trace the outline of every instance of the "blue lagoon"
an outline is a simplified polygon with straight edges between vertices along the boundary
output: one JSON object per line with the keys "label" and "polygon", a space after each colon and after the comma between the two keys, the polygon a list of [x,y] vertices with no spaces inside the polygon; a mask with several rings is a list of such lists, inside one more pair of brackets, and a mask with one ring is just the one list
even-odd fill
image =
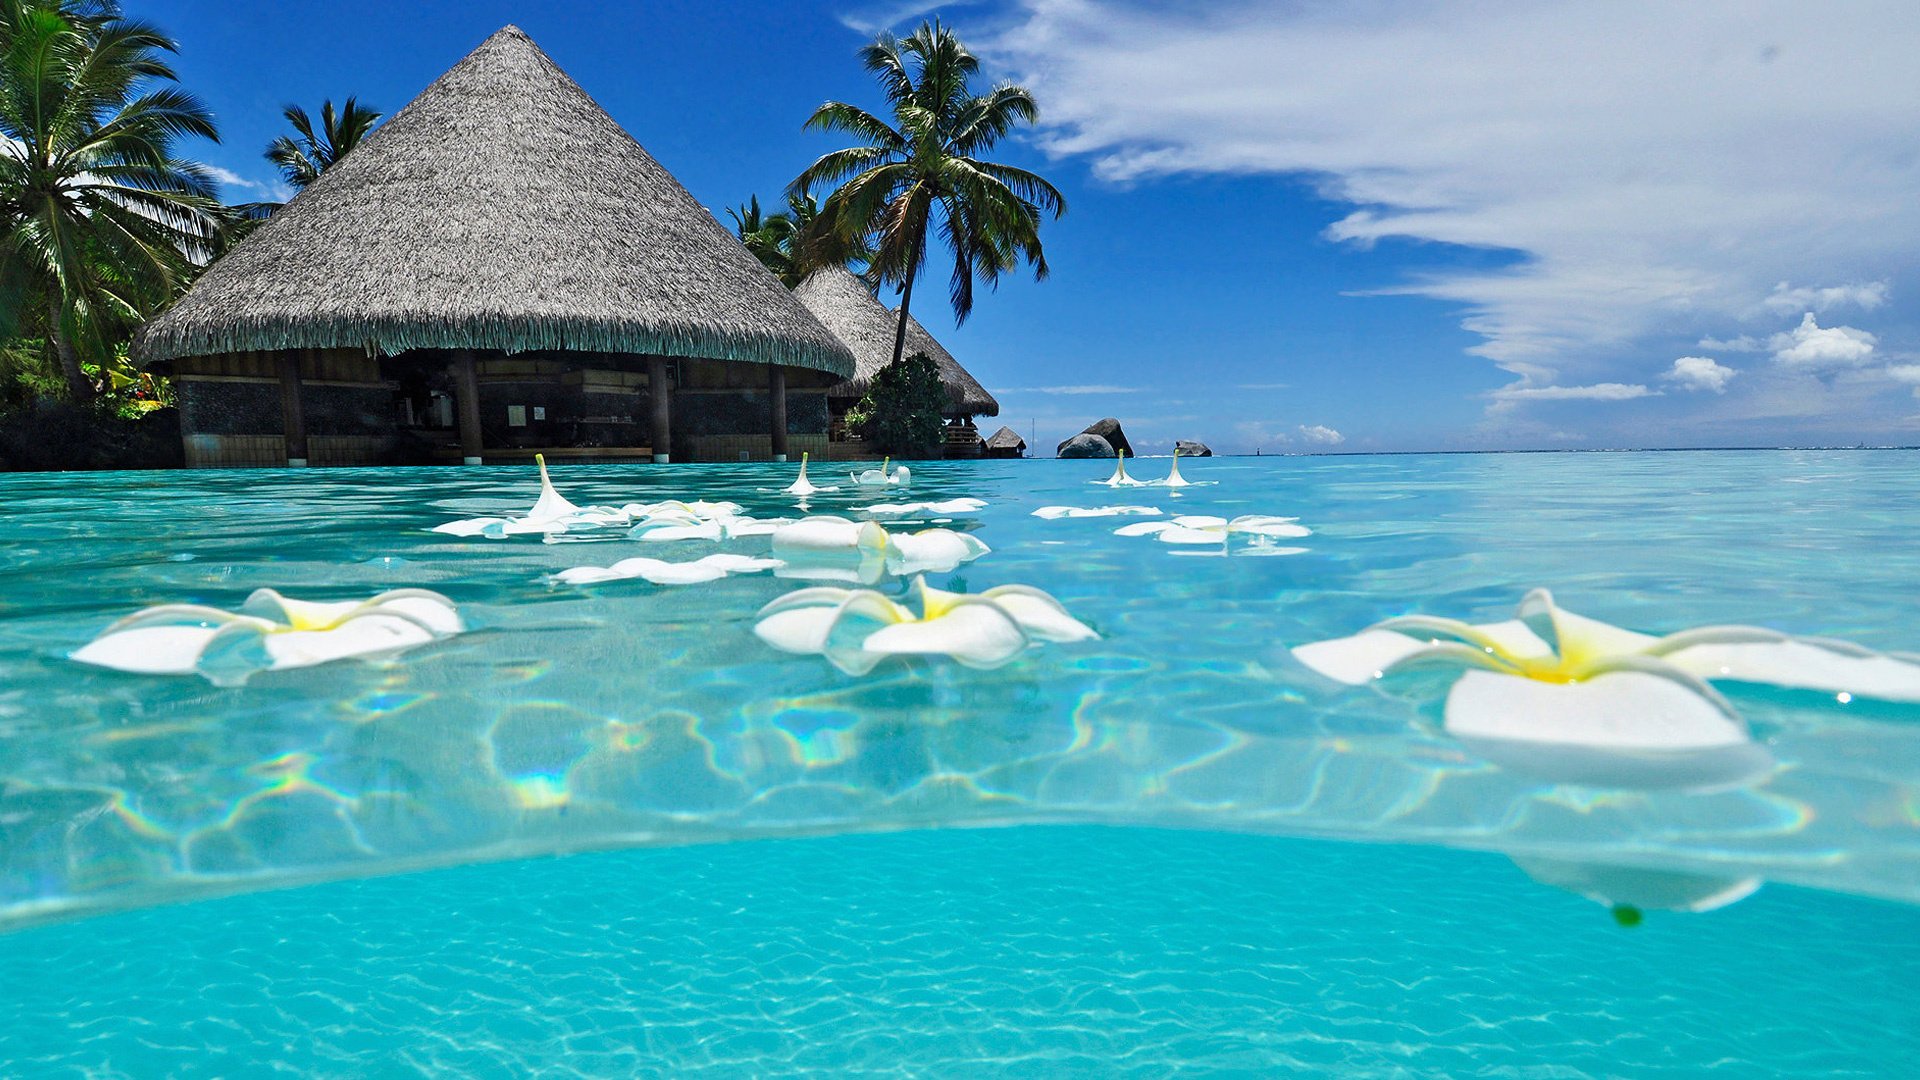
{"label": "blue lagoon", "polygon": [[[532,468],[139,473],[0,477],[0,974],[13,1006],[0,1022],[0,1075],[142,1075],[218,1072],[526,1074],[1259,1075],[1313,1070],[1410,1075],[1694,1075],[1704,1070],[1899,1075],[1920,1038],[1920,707],[1897,691],[1920,572],[1912,451],[1781,451],[1182,460],[1191,487],[1101,487],[1101,462],[915,463],[909,487],[863,487],[815,463],[818,492],[797,508],[790,465],[567,466],[553,480],[580,507],[697,499],[738,504],[739,521],[823,514],[970,536],[967,558],[884,564],[860,583],[797,581],[754,566],[692,582],[556,580],[572,567],[781,554],[763,529],[651,539],[614,527],[460,536],[432,530],[450,520],[524,515],[540,487]],[[1345,685],[1296,649],[1411,614],[1498,627],[1538,588],[1567,611],[1650,636],[1735,624],[1792,636],[1748,669],[1731,662],[1680,688],[1739,731],[1735,764],[1586,748],[1511,753],[1454,713],[1463,686],[1607,683],[1414,663],[1404,677]],[[431,589],[456,605],[465,631],[400,651],[309,665],[171,676],[88,666],[71,658],[117,619],[154,604],[236,609],[262,587],[307,601],[357,601],[395,589]],[[973,598],[1010,584],[1042,590],[1096,637],[1057,636],[1009,657],[799,655],[768,644],[761,609],[800,588],[865,586],[919,614],[914,580]],[[1499,719],[1552,727],[1591,704],[1514,716]],[[1794,671],[1836,663],[1857,692]],[[1158,512],[1096,516],[1034,510],[1121,506]],[[1631,711],[1693,708],[1641,696]]]}

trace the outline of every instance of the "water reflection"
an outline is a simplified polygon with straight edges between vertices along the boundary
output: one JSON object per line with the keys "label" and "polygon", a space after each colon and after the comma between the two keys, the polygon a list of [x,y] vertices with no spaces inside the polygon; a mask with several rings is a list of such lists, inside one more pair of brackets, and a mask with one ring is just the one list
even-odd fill
{"label": "water reflection", "polygon": [[[1846,482],[1798,485],[1819,517],[1779,519],[1766,504],[1777,482],[1807,470],[1805,454],[1209,461],[1185,466],[1216,485],[1186,489],[1180,509],[1229,519],[1279,505],[1315,524],[1314,549],[1293,559],[1167,560],[1161,548],[1113,538],[1109,523],[1032,518],[1085,492],[1086,463],[929,464],[913,475],[916,500],[987,499],[965,524],[994,550],[939,586],[976,593],[1014,581],[1045,589],[1103,640],[1025,653],[990,673],[935,659],[892,659],[860,678],[764,647],[752,634],[754,612],[793,586],[764,576],[728,577],[691,588],[554,589],[543,580],[578,561],[535,537],[466,540],[427,532],[452,508],[484,514],[524,506],[531,469],[8,478],[0,630],[0,922],[11,925],[210,893],[559,850],[941,825],[1073,821],[1425,842],[1508,852],[1544,881],[1633,908],[1698,907],[1760,877],[1920,901],[1911,867],[1920,811],[1920,716],[1913,706],[1741,684],[1723,689],[1777,767],[1711,791],[1625,790],[1602,776],[1554,774],[1449,735],[1441,701],[1334,691],[1291,659],[1287,645],[1332,638],[1410,610],[1496,619],[1520,590],[1543,581],[1607,621],[1657,632],[1744,621],[1886,649],[1914,644],[1895,597],[1910,595],[1920,558],[1888,540],[1913,524],[1899,511],[1912,458],[1838,453],[1819,462]],[[129,607],[170,601],[234,606],[257,585],[340,599],[423,585],[455,599],[472,630],[392,662],[261,672],[243,689],[77,668],[63,656]],[[554,479],[585,504],[729,499],[752,515],[780,512],[777,467],[568,467]],[[887,491],[816,493],[827,512],[854,517]],[[705,541],[644,547],[678,561],[714,551]],[[1743,567],[1697,553],[1743,539]],[[1588,531],[1576,564],[1559,539],[1573,522]],[[765,554],[767,537],[745,537],[724,550]],[[1750,567],[1769,573],[1767,596],[1755,597]]]}

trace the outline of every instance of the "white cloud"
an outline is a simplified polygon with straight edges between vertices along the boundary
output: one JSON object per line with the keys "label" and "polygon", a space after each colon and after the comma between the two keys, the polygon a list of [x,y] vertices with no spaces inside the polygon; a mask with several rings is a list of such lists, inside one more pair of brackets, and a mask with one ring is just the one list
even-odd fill
{"label": "white cloud", "polygon": [[1886,369],[1886,374],[1897,381],[1912,384],[1920,384],[1920,364],[1892,365]]}
{"label": "white cloud", "polygon": [[1142,389],[1135,387],[1101,384],[1000,388],[992,391],[997,394],[1014,394],[1025,393],[1049,395],[1122,395],[1140,393]]}
{"label": "white cloud", "polygon": [[1660,377],[1664,380],[1671,381],[1690,391],[1710,391],[1716,394],[1724,393],[1727,383],[1739,373],[1736,369],[1720,364],[1713,358],[1691,356],[1675,359],[1669,371]]}
{"label": "white cloud", "polygon": [[1776,362],[1791,366],[1807,369],[1860,365],[1874,353],[1877,338],[1871,333],[1846,326],[1819,327],[1813,313],[1807,312],[1800,325],[1791,331],[1774,334],[1768,341]]}
{"label": "white cloud", "polygon": [[1823,312],[1842,306],[1856,306],[1864,310],[1872,310],[1886,303],[1889,293],[1888,283],[1884,281],[1819,288],[1806,287],[1792,288],[1784,281],[1777,284],[1772,293],[1763,303],[1766,308],[1779,314],[1810,311]]}
{"label": "white cloud", "polygon": [[991,44],[990,53],[1039,94],[1049,151],[1090,156],[1098,175],[1120,183],[1183,173],[1284,174],[1311,179],[1323,196],[1352,206],[1328,234],[1360,245],[1398,237],[1516,253],[1506,270],[1431,270],[1399,291],[1461,304],[1465,326],[1486,339],[1473,350],[1543,390],[1559,382],[1620,383],[1646,361],[1640,343],[1757,317],[1782,281],[1875,282],[1813,290],[1807,305],[1884,302],[1891,272],[1911,265],[1910,238],[1920,232],[1920,125],[1891,103],[1920,97],[1920,23],[1905,0],[1877,0],[1823,8],[1817,20],[1796,5],[1713,0],[1684,4],[1582,0],[1556,4],[1277,4],[1262,0],[1167,6],[1138,0],[1022,0],[1023,14]]}
{"label": "white cloud", "polygon": [[1345,437],[1341,432],[1323,425],[1299,425],[1297,429],[1298,437],[1306,443],[1326,446],[1337,445],[1345,441]]}
{"label": "white cloud", "polygon": [[1750,335],[1741,335],[1731,339],[1718,339],[1711,337],[1703,337],[1697,342],[1698,347],[1712,351],[1745,353],[1758,352],[1765,350],[1765,343]]}
{"label": "white cloud", "polygon": [[263,182],[248,179],[226,169],[217,166],[207,165],[204,167],[210,176],[222,185],[246,189],[265,196],[272,201],[284,202],[292,198],[294,191],[290,186],[279,180]]}
{"label": "white cloud", "polygon": [[1578,386],[1538,386],[1516,385],[1493,390],[1489,396],[1494,400],[1488,412],[1503,412],[1523,403],[1539,401],[1619,401],[1662,395],[1642,384],[1626,384],[1610,382]]}

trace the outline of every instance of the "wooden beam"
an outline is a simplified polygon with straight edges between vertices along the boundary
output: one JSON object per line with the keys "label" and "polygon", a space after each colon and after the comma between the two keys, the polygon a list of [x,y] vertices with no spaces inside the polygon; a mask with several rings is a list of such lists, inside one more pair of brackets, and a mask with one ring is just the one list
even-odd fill
{"label": "wooden beam", "polygon": [[480,396],[475,359],[472,350],[458,350],[453,357],[453,370],[463,464],[477,465],[482,463],[483,443],[481,424]]}
{"label": "wooden beam", "polygon": [[308,441],[304,414],[303,391],[300,367],[301,363],[301,351],[281,351],[277,356],[282,401],[284,456],[289,467],[305,467],[308,463]]}
{"label": "wooden beam", "polygon": [[771,407],[771,451],[773,460],[777,462],[788,461],[788,415],[785,368],[778,364],[770,364],[769,369],[769,391]]}
{"label": "wooden beam", "polygon": [[651,430],[652,458],[655,463],[667,463],[670,459],[671,440],[670,409],[671,390],[668,386],[665,357],[657,356],[648,356],[648,382],[651,405]]}

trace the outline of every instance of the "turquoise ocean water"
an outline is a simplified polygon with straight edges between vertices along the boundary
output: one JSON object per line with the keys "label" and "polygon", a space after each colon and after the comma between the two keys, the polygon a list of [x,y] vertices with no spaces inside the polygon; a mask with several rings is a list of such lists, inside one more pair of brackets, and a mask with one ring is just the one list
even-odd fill
{"label": "turquoise ocean water", "polygon": [[[531,468],[5,476],[0,482],[0,1039],[0,1075],[779,1075],[1018,1076],[1359,1074],[1536,1076],[1909,1075],[1920,1040],[1920,707],[1735,683],[1720,687],[1775,763],[1751,782],[1708,790],[1624,790],[1524,774],[1482,758],[1440,729],[1438,703],[1328,685],[1286,651],[1410,612],[1495,622],[1537,586],[1574,611],[1649,633],[1737,622],[1891,651],[1920,651],[1919,453],[1858,451],[1225,459],[1184,463],[1197,488],[1107,490],[1099,462],[927,464],[908,494],[824,493],[810,510],[846,514],[878,500],[980,497],[987,508],[953,517],[994,551],[930,583],[969,592],[1017,582],[1049,590],[1103,640],[1041,648],[993,672],[933,660],[890,661],[863,678],[767,648],[750,633],[756,609],[796,584],[759,574],[688,587],[551,585],[545,576],[568,566],[765,549],[765,539],[664,544],[459,540],[426,531],[447,519],[525,510],[536,492]],[[235,605],[263,585],[315,600],[424,586],[458,601],[472,631],[393,660],[264,673],[244,687],[88,669],[65,658],[115,618],[151,603]],[[1199,558],[1112,531],[1135,518],[1036,519],[1036,506],[1124,504],[1201,514],[1298,516],[1313,532],[1292,556]],[[730,498],[758,514],[793,513],[788,468],[741,466],[555,468],[555,482],[576,504]],[[1591,901],[1536,881],[1509,857],[1767,883],[1748,899],[1704,914],[1650,910],[1630,928]]]}

